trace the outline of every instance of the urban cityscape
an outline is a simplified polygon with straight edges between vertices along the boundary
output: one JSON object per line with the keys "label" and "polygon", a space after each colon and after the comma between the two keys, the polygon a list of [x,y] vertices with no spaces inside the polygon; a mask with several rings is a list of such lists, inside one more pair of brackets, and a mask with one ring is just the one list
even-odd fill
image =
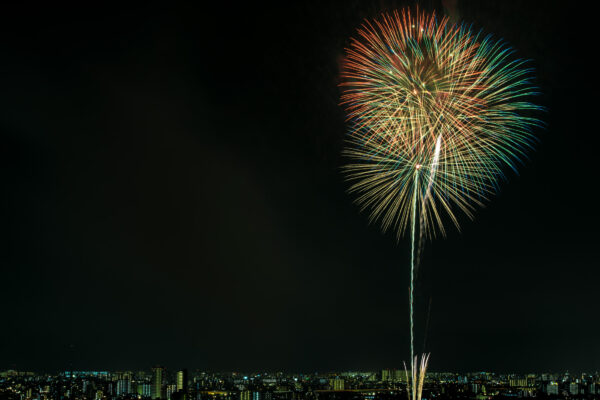
{"label": "urban cityscape", "polygon": [[[293,373],[276,372],[246,374],[237,372],[219,373],[182,370],[169,370],[161,366],[155,366],[146,371],[65,371],[53,374],[8,370],[0,373],[0,400],[60,400],[64,399],[83,400],[150,399],[177,400],[389,400],[406,398],[406,372],[402,369],[389,369],[367,372]],[[423,391],[423,400],[434,399],[464,399],[543,398],[561,398],[594,399],[600,397],[600,372],[590,373],[553,373],[501,374],[486,372],[458,373],[442,372],[428,372]]]}

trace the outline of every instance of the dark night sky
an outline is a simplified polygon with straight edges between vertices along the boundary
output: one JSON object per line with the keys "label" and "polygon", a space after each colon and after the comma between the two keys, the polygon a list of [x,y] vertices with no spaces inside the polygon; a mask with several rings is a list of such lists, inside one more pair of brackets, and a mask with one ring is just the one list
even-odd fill
{"label": "dark night sky", "polygon": [[[211,6],[170,6],[167,1],[126,6],[4,7],[0,13],[0,130],[2,134],[2,217],[0,367],[30,370],[97,369],[148,369],[152,364],[215,370],[319,370],[400,367],[408,352],[408,245],[380,232],[353,204],[339,170],[345,125],[339,105],[338,72],[344,46],[362,19],[409,2],[351,0],[337,3],[311,2],[271,6],[247,2],[240,6],[224,2]],[[432,352],[431,370],[554,371],[600,370],[599,270],[597,261],[596,153],[593,143],[598,130],[595,100],[593,25],[575,2],[459,0],[452,12],[515,46],[520,57],[533,59],[544,95],[538,99],[548,110],[539,148],[473,222],[462,217],[462,233],[451,230],[447,238],[427,243],[418,288],[418,338],[423,338],[427,303],[432,302],[426,349]],[[423,7],[444,12],[441,2],[423,1]]]}

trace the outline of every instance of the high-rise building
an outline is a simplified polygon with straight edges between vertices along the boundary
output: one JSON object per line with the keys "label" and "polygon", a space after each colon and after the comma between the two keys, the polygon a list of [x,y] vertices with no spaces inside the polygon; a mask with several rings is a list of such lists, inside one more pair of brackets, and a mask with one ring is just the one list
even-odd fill
{"label": "high-rise building", "polygon": [[240,392],[240,400],[251,400],[251,392],[248,390],[244,390]]}
{"label": "high-rise building", "polygon": [[544,382],[550,381],[551,379],[550,374],[548,373],[543,373],[541,376],[541,380]]}
{"label": "high-rise building", "polygon": [[510,386],[513,387],[524,387],[528,386],[527,382],[528,384],[527,378],[523,377],[511,377],[509,381]]}
{"label": "high-rise building", "polygon": [[139,396],[144,397],[151,397],[152,390],[151,389],[152,385],[150,383],[146,382],[138,382],[136,390],[136,392]]}
{"label": "high-rise building", "polygon": [[177,392],[176,385],[174,384],[170,384],[166,386],[166,398],[167,400],[171,400],[174,393],[175,394]]}
{"label": "high-rise building", "polygon": [[546,391],[548,395],[558,395],[559,393],[559,387],[557,382],[551,381],[546,387]]}
{"label": "high-rise building", "polygon": [[526,386],[529,387],[534,387],[536,386],[537,376],[534,374],[528,374],[526,378]]}
{"label": "high-rise building", "polygon": [[165,395],[164,388],[166,377],[165,368],[160,366],[156,366],[152,368],[151,397],[153,399],[165,399]]}
{"label": "high-rise building", "polygon": [[393,369],[384,369],[381,373],[381,381],[386,382],[400,382],[404,380],[403,372],[401,370]]}
{"label": "high-rise building", "polygon": [[113,376],[113,380],[116,380],[116,392],[117,396],[128,394],[132,393],[132,372],[116,372]]}
{"label": "high-rise building", "polygon": [[330,379],[330,386],[331,390],[340,391],[345,389],[345,381],[338,376],[337,375],[334,379]]}
{"label": "high-rise building", "polygon": [[570,394],[577,395],[579,394],[579,384],[575,382],[572,382],[569,387],[569,390]]}
{"label": "high-rise building", "polygon": [[117,381],[116,392],[117,396],[128,394],[132,393],[131,388],[131,380],[127,379],[120,379],[118,380]]}
{"label": "high-rise building", "polygon": [[188,376],[187,369],[184,369],[182,370],[177,371],[176,380],[176,387],[177,391],[181,391],[187,394]]}

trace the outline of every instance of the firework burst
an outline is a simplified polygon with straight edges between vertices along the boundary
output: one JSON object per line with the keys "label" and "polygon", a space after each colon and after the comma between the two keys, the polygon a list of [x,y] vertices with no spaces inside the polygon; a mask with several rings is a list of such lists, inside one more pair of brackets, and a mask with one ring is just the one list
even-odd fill
{"label": "firework burst", "polygon": [[511,58],[513,51],[502,43],[472,32],[466,26],[451,24],[446,17],[439,20],[433,15],[403,11],[384,14],[378,19],[364,23],[348,48],[342,72],[342,103],[346,109],[351,130],[345,154],[353,161],[343,169],[352,184],[350,191],[357,194],[356,202],[364,209],[370,209],[370,219],[380,221],[384,231],[394,227],[399,237],[410,229],[413,204],[417,204],[421,234],[432,236],[438,231],[444,234],[442,215],[446,213],[458,228],[457,209],[472,217],[475,206],[481,205],[495,191],[506,167],[514,169],[535,140],[530,129],[541,122],[529,112],[540,108],[527,100],[537,90],[531,83],[531,69],[526,66],[526,61]]}
{"label": "firework burst", "polygon": [[349,191],[357,195],[356,201],[362,209],[370,209],[370,219],[380,221],[384,231],[395,227],[397,238],[409,230],[411,239],[411,260],[409,293],[410,313],[410,377],[407,370],[408,399],[420,400],[429,356],[414,356],[414,273],[423,237],[435,235],[438,231],[444,234],[443,215],[447,215],[458,228],[457,209],[472,217],[475,208],[495,192],[506,168],[514,169],[535,141],[531,128],[541,124],[532,112],[541,108],[527,100],[537,92],[531,81],[532,72],[524,60],[512,59],[513,51],[502,43],[467,28],[422,12],[411,13],[406,11],[382,15],[379,19],[365,22],[348,48],[342,71],[342,103],[346,109],[350,126],[350,133],[345,154],[351,161],[343,170],[352,184]]}

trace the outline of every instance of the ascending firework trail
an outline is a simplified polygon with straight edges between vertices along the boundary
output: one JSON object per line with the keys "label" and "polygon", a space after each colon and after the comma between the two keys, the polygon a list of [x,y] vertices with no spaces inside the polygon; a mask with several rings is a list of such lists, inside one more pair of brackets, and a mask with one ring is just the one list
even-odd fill
{"label": "ascending firework trail", "polygon": [[501,43],[467,28],[419,11],[415,13],[406,10],[382,15],[376,19],[364,22],[348,46],[342,72],[342,104],[348,113],[349,133],[344,153],[350,161],[343,169],[351,183],[350,192],[357,195],[356,202],[363,210],[370,209],[370,221],[379,221],[384,231],[394,228],[398,240],[407,230],[411,234],[411,254],[409,298],[410,306],[410,380],[407,372],[409,399],[420,400],[428,354],[422,357],[420,363],[414,353],[414,276],[423,239],[445,234],[442,218],[444,214],[458,227],[457,209],[472,218],[474,209],[495,192],[506,168],[514,169],[536,140],[530,130],[542,123],[532,114],[540,108],[527,100],[537,92],[531,83],[531,69],[526,67],[526,61],[511,58],[513,51]]}

